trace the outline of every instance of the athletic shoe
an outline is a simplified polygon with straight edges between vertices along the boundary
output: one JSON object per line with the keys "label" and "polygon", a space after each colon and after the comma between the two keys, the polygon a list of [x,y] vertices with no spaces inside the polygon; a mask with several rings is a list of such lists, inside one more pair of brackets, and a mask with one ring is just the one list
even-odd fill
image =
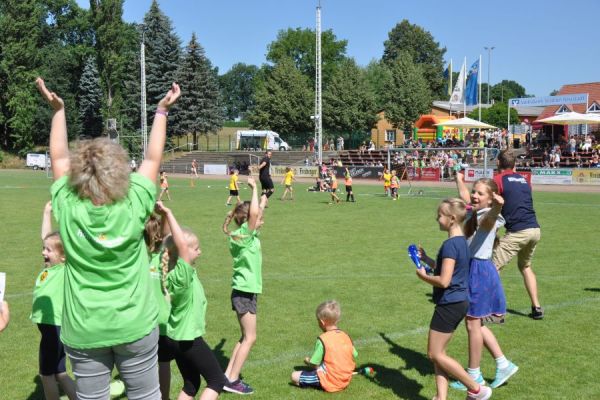
{"label": "athletic shoe", "polygon": [[504,316],[499,314],[492,314],[483,318],[483,320],[485,323],[504,324],[505,320]]}
{"label": "athletic shoe", "polygon": [[[462,383],[459,381],[454,381],[450,383],[450,387],[454,389],[463,391],[467,391],[467,387]],[[477,383],[482,386],[488,385],[487,384],[482,375],[480,373],[478,377],[474,379],[476,383]]]}
{"label": "athletic shoe", "polygon": [[492,389],[486,386],[481,385],[480,388],[479,392],[476,394],[470,393],[472,392],[467,392],[467,395],[466,400],[486,400],[490,398],[492,394]]}
{"label": "athletic shoe", "polygon": [[490,385],[491,388],[497,388],[503,384],[512,376],[518,371],[519,367],[511,362],[509,364],[506,368],[500,369],[496,369],[496,373],[494,381]]}
{"label": "athletic shoe", "polygon": [[227,382],[223,389],[228,392],[243,395],[248,395],[254,393],[254,390],[247,384],[240,379],[238,379],[238,380],[234,382]]}
{"label": "athletic shoe", "polygon": [[538,307],[532,306],[531,309],[532,310],[530,315],[529,315],[532,319],[539,320],[543,319],[544,315],[544,310],[542,307]]}

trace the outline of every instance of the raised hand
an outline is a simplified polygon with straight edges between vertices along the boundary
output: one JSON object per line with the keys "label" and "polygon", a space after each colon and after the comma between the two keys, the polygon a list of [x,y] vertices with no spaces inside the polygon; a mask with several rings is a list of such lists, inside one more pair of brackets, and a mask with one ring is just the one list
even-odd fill
{"label": "raised hand", "polygon": [[174,82],[164,98],[160,100],[158,104],[158,108],[161,108],[167,110],[177,101],[181,94],[180,88],[178,84]]}
{"label": "raised hand", "polygon": [[247,182],[248,186],[250,186],[253,190],[256,186],[256,183],[254,178],[250,176],[249,175]]}
{"label": "raised hand", "polygon": [[50,105],[54,111],[58,111],[64,108],[64,101],[55,93],[50,91],[46,88],[44,80],[40,76],[36,80],[36,85],[39,91],[42,96]]}
{"label": "raised hand", "polygon": [[505,205],[504,204],[504,198],[500,195],[496,193],[492,193],[493,198],[493,202],[501,206]]}
{"label": "raised hand", "polygon": [[155,204],[155,211],[162,215],[165,215],[171,210],[165,206],[164,205],[162,201],[157,201]]}

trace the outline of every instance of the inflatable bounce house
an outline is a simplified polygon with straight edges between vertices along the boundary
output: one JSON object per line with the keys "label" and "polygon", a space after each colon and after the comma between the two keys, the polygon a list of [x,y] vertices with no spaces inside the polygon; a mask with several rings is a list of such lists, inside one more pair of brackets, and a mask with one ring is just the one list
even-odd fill
{"label": "inflatable bounce house", "polygon": [[441,116],[429,114],[421,116],[414,126],[413,131],[413,140],[417,140],[421,139],[422,142],[436,142],[446,137],[452,136],[456,135],[459,139],[462,139],[462,132],[455,128],[447,128],[442,125],[435,125],[438,124],[442,124],[447,121],[456,120],[456,116]]}

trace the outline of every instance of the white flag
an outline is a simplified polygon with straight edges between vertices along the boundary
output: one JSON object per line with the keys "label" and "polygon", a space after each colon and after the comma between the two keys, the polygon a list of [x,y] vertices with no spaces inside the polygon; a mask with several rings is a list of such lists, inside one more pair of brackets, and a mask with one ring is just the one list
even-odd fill
{"label": "white flag", "polygon": [[464,101],[464,88],[465,72],[466,66],[464,61],[452,93],[450,99],[449,104],[462,104]]}

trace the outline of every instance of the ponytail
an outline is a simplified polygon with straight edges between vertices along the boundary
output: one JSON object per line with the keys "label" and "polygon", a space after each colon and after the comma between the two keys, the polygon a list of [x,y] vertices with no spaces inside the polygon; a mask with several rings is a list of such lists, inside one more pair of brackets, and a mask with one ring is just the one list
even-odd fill
{"label": "ponytail", "polygon": [[170,295],[167,288],[167,275],[169,271],[168,266],[170,257],[167,249],[164,249],[164,250],[161,257],[161,280],[162,290],[164,295],[166,299],[170,302]]}
{"label": "ponytail", "polygon": [[233,211],[231,211],[227,213],[227,214],[222,227],[223,232],[227,235],[230,235],[230,233],[228,229],[228,227],[230,223],[233,218]]}

